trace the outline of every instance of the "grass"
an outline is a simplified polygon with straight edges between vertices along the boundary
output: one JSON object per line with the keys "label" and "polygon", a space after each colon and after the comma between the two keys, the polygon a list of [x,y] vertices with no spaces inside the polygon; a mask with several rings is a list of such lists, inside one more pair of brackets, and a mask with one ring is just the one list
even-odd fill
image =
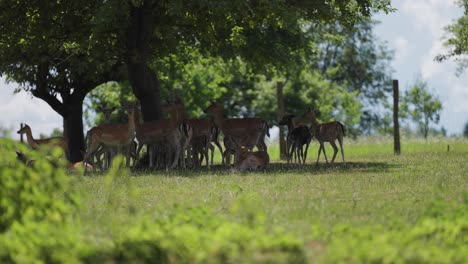
{"label": "grass", "polygon": [[[240,221],[246,214],[253,213],[260,215],[268,229],[280,228],[302,240],[310,262],[334,262],[334,258],[345,245],[336,246],[338,238],[350,233],[339,228],[344,227],[355,230],[378,227],[404,234],[429,217],[439,218],[445,215],[461,214],[466,218],[468,166],[468,141],[461,139],[440,139],[403,141],[401,155],[394,155],[391,140],[385,139],[345,140],[346,163],[342,164],[340,153],[334,165],[325,165],[322,155],[319,165],[315,164],[317,144],[311,144],[307,164],[302,166],[286,164],[278,160],[278,149],[271,145],[269,151],[272,163],[266,173],[234,173],[218,164],[210,169],[140,172],[119,171],[114,178],[97,175],[73,177],[73,188],[82,194],[82,207],[75,221],[84,227],[85,235],[90,242],[105,244],[120,237],[143,216],[157,218],[168,214],[176,207],[192,207],[205,206],[214,213],[230,221]],[[370,259],[347,256],[337,261],[361,261]],[[462,241],[467,241],[468,227],[462,226]],[[356,243],[360,245],[365,244],[361,237]],[[432,245],[430,237],[423,245]],[[331,148],[326,149],[330,159],[332,152]],[[359,251],[351,251],[346,254],[357,254]],[[467,250],[466,243],[460,247]]]}

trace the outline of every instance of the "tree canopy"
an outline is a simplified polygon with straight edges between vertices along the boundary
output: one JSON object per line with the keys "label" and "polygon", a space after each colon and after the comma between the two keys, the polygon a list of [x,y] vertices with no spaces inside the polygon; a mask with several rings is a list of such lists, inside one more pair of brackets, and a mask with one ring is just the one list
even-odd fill
{"label": "tree canopy", "polygon": [[422,80],[418,79],[410,89],[406,91],[403,98],[401,107],[402,113],[402,117],[409,118],[416,122],[424,138],[427,138],[431,123],[437,124],[440,119],[440,113],[442,109],[442,104],[440,100],[434,95],[430,92],[429,88],[428,83]]}
{"label": "tree canopy", "polygon": [[128,80],[136,97],[140,100],[145,121],[160,119],[160,102],[161,98],[159,69],[153,67],[153,62],[177,53],[180,47],[190,47],[205,55],[227,59],[241,58],[256,71],[266,72],[273,68],[280,71],[291,67],[299,59],[306,55],[310,42],[305,30],[319,23],[338,23],[344,27],[352,26],[364,17],[370,17],[373,12],[378,10],[391,11],[390,0],[372,0],[298,1],[270,0],[233,1],[229,0],[167,1],[141,0],[137,1],[108,0],[104,1],[17,1],[0,1],[0,9],[5,10],[0,17],[0,74],[7,76],[8,80],[19,82],[22,88],[45,101],[64,118],[64,133],[70,140],[71,160],[76,161],[83,157],[79,151],[84,149],[81,117],[83,100],[87,93],[103,83],[115,80]]}
{"label": "tree canopy", "polygon": [[458,19],[455,23],[448,26],[445,29],[447,35],[444,44],[450,50],[444,54],[441,54],[436,57],[436,60],[441,61],[451,58],[453,58],[457,61],[458,65],[457,73],[460,74],[468,67],[468,0],[457,0],[460,7],[464,9],[464,15]]}

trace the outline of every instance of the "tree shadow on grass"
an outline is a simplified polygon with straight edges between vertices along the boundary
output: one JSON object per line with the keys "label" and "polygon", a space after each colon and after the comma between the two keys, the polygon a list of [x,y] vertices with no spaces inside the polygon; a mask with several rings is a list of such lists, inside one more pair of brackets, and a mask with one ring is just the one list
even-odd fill
{"label": "tree shadow on grass", "polygon": [[[266,174],[271,173],[279,174],[284,173],[291,173],[306,174],[310,173],[314,174],[335,173],[347,173],[351,172],[372,173],[386,172],[392,169],[401,167],[401,165],[393,164],[382,162],[357,162],[335,163],[331,164],[319,163],[317,166],[315,163],[311,164],[290,164],[279,162],[270,163],[270,164],[266,171]],[[170,170],[154,169],[133,170],[132,175],[137,176],[146,176],[150,175],[159,176],[194,177],[203,176],[218,176],[241,175],[248,175],[249,173],[244,173],[233,171],[231,167],[223,166],[218,164],[212,166],[209,168],[205,166],[197,168],[175,169]]]}
{"label": "tree shadow on grass", "polygon": [[401,165],[382,162],[348,162],[344,163],[338,162],[339,163],[327,164],[323,163],[315,164],[296,164],[278,163],[274,163],[270,164],[269,171],[274,172],[286,172],[309,173],[321,173],[354,172],[372,173],[381,172],[385,172],[391,169],[397,168],[401,168]]}

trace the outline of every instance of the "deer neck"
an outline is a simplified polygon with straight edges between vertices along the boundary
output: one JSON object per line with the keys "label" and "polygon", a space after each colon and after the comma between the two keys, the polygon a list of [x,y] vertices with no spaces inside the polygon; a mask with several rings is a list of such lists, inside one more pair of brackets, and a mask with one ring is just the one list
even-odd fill
{"label": "deer neck", "polygon": [[225,129],[225,120],[221,111],[215,111],[217,112],[213,112],[213,121],[216,126],[220,129],[222,130]]}
{"label": "deer neck", "polygon": [[27,130],[26,131],[26,138],[28,143],[31,147],[36,148],[37,144],[36,140],[34,139],[32,135],[32,131],[29,129]]}
{"label": "deer neck", "polygon": [[133,121],[135,128],[135,130],[138,130],[141,124],[140,121],[140,110],[139,108],[135,108],[135,109],[133,113]]}
{"label": "deer neck", "polygon": [[294,125],[292,120],[291,120],[287,123],[288,131],[292,131],[294,129]]}
{"label": "deer neck", "polygon": [[[131,113],[130,115],[129,113],[128,120],[128,125],[129,133],[130,135],[134,135],[136,131],[135,117],[135,113]],[[135,112],[137,111],[136,109]]]}
{"label": "deer neck", "polygon": [[314,130],[317,130],[320,125],[315,117],[311,117],[311,125]]}

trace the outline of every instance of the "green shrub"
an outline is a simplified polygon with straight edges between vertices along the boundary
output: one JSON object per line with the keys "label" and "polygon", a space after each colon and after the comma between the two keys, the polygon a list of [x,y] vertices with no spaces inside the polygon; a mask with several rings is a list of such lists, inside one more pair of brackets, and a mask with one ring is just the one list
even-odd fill
{"label": "green shrub", "polygon": [[413,225],[397,224],[390,226],[360,226],[340,225],[330,231],[322,230],[318,227],[314,227],[315,238],[327,245],[323,261],[329,263],[345,262],[358,263],[468,263],[468,220],[466,213],[468,208],[466,201],[459,201],[452,203],[451,207],[455,207],[449,214],[441,215],[440,210],[437,206],[441,206],[441,200],[434,200],[434,206],[427,209],[427,215]]}
{"label": "green shrub", "polygon": [[[68,179],[64,170],[64,162],[59,159],[62,155],[60,150],[56,149],[52,150],[49,157],[45,157],[45,151],[38,152],[30,150],[24,146],[16,143],[10,140],[2,140],[0,151],[0,195],[0,232],[7,230],[11,224],[15,222],[24,223],[28,221],[45,221],[62,222],[64,217],[70,209],[70,205],[76,205],[75,197],[71,193],[66,191]],[[17,160],[15,151],[18,150],[23,153],[25,156],[34,161],[34,165],[28,168],[24,163]]]}
{"label": "green shrub", "polygon": [[[59,149],[49,150],[33,151],[24,146],[9,140],[0,140],[0,263],[72,263],[77,261],[79,241],[77,233],[68,222],[70,214],[76,207],[77,203],[73,194],[67,190],[68,180],[64,170],[64,162],[59,158],[63,155]],[[30,160],[34,160],[33,166],[29,167],[23,162],[17,160],[15,151],[20,151]]]}
{"label": "green shrub", "polygon": [[224,220],[219,216],[203,207],[193,208],[186,208],[175,206],[170,214],[153,219],[148,217],[144,218],[128,232],[110,249],[103,249],[85,257],[85,261],[89,263],[102,262],[135,263],[166,263],[170,262],[183,263],[306,263],[302,241],[286,234],[281,230],[266,230],[263,222],[252,225]]}

